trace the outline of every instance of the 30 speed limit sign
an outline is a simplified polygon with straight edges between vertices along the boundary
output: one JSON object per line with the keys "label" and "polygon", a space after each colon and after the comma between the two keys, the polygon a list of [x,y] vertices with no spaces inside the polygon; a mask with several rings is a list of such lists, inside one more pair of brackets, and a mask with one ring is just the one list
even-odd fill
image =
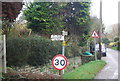
{"label": "30 speed limit sign", "polygon": [[56,55],[52,60],[52,64],[54,68],[58,70],[62,70],[67,66],[68,62],[65,56],[61,55]]}

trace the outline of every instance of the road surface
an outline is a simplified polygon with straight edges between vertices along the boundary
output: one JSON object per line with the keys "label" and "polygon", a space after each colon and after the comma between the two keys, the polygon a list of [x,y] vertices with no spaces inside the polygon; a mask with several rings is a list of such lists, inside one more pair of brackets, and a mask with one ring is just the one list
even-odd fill
{"label": "road surface", "polygon": [[95,78],[96,79],[118,79],[118,54],[120,54],[120,52],[107,48],[107,56],[106,57],[102,57],[102,61],[103,60],[107,62],[107,65],[99,72]]}

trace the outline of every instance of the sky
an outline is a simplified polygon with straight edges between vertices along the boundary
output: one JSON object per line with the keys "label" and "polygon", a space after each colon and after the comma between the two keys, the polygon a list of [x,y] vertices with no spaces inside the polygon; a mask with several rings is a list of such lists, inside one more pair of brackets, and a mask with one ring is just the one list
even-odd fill
{"label": "sky", "polygon": [[[118,3],[120,0],[102,0],[102,19],[104,26],[105,24],[106,30],[107,31],[109,31],[109,27],[114,24],[118,23]],[[92,0],[91,11],[91,16],[96,16],[98,19],[100,17],[100,13],[99,15],[100,11],[100,0]]]}

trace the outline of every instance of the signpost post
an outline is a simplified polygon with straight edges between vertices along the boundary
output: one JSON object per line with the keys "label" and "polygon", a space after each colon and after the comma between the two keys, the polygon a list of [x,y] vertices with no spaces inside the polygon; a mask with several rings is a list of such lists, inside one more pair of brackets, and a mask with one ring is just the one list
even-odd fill
{"label": "signpost post", "polygon": [[97,60],[96,48],[95,50],[96,46],[96,38],[98,38],[99,37],[96,31],[95,30],[92,32],[92,36],[90,36],[94,38],[94,46],[95,56],[95,60]]}
{"label": "signpost post", "polygon": [[[64,39],[62,42],[62,55],[64,56],[65,55],[65,51],[66,41]],[[68,32],[67,32],[63,30],[62,33],[63,36],[68,35]],[[64,74],[64,68],[62,71],[62,74]]]}

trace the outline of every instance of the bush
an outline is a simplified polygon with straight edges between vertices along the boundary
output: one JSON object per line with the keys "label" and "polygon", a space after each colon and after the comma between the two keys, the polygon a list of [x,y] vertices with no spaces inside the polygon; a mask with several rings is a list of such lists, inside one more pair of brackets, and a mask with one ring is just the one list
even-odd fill
{"label": "bush", "polygon": [[114,43],[115,42],[119,41],[119,37],[115,37],[114,39]]}
{"label": "bush", "polygon": [[53,42],[50,40],[48,40],[42,37],[38,36],[31,36],[29,37],[21,37],[7,38],[7,62],[8,66],[21,66],[30,65],[35,66],[44,65],[44,64],[49,62],[49,59],[50,61],[53,57],[54,56],[58,54],[60,54],[61,50],[61,45],[58,45],[61,43],[57,42]]}
{"label": "bush", "polygon": [[119,50],[120,52],[120,41],[119,41],[117,46],[117,50]]}
{"label": "bush", "polygon": [[110,43],[110,40],[108,38],[104,38],[102,39],[103,43],[108,44]]}

